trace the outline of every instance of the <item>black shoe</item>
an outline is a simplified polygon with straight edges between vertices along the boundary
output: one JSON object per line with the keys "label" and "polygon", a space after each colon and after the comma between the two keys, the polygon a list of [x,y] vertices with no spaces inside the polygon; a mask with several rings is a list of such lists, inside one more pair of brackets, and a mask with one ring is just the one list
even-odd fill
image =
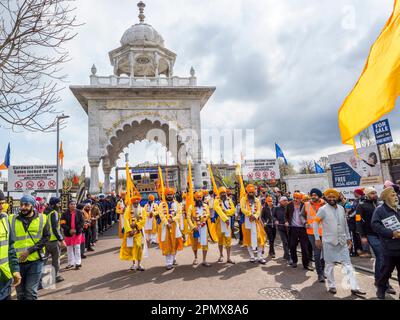
{"label": "black shoe", "polygon": [[321,283],[325,283],[325,277],[322,275],[318,275],[318,281]]}
{"label": "black shoe", "polygon": [[273,253],[268,255],[270,256],[270,257],[274,259],[275,258],[275,254]]}
{"label": "black shoe", "polygon": [[83,265],[76,265],[75,268],[75,270],[79,270],[82,266]]}
{"label": "black shoe", "polygon": [[82,260],[83,259],[86,259],[88,257],[85,255],[81,255]]}
{"label": "black shoe", "polygon": [[91,247],[90,248],[89,246],[88,251],[91,252],[95,251],[96,250]]}
{"label": "black shoe", "polygon": [[304,269],[310,271],[314,271],[314,268],[313,268],[309,266],[303,266]]}
{"label": "black shoe", "polygon": [[351,294],[357,296],[365,296],[367,293],[357,289],[358,290],[351,290]]}
{"label": "black shoe", "polygon": [[292,263],[291,266],[293,268],[297,268],[297,263]]}
{"label": "black shoe", "polygon": [[332,294],[336,294],[337,292],[336,288],[329,288],[328,292]]}
{"label": "black shoe", "polygon": [[389,285],[387,291],[386,289],[386,293],[393,295],[397,294],[396,293],[396,292],[393,287]]}
{"label": "black shoe", "polygon": [[65,280],[62,276],[57,276],[56,279],[56,283],[59,283]]}
{"label": "black shoe", "polygon": [[382,290],[378,289],[376,293],[377,298],[380,300],[385,300],[385,292]]}

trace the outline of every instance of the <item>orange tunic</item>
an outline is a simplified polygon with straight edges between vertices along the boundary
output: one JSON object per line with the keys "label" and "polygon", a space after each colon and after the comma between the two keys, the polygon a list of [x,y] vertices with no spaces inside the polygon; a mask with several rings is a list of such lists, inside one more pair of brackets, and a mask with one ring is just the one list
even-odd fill
{"label": "orange tunic", "polygon": [[[161,202],[158,208],[158,211],[161,222],[158,237],[159,235],[159,243],[161,251],[164,256],[169,255],[175,255],[179,251],[183,250],[183,242],[182,235],[180,229],[180,221],[182,213],[182,207],[178,202],[174,200],[171,205],[171,209],[167,209],[168,207],[167,202]],[[168,221],[170,217],[173,220],[169,228],[168,226]]]}

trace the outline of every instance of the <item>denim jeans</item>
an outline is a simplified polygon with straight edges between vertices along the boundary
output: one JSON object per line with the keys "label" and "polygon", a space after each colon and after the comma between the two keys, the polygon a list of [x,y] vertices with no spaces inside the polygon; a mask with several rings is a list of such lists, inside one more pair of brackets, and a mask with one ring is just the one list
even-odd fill
{"label": "denim jeans", "polygon": [[323,257],[321,260],[322,250],[317,248],[315,244],[315,239],[314,235],[308,235],[308,237],[313,249],[314,259],[316,271],[318,275],[324,275],[324,273],[325,263]]}
{"label": "denim jeans", "polygon": [[0,301],[9,300],[10,298],[11,292],[11,288],[13,281],[12,279],[8,281],[0,281]]}
{"label": "denim jeans", "polygon": [[44,265],[44,261],[38,260],[37,261],[29,262],[20,264],[20,272],[22,279],[21,284],[16,287],[17,295],[17,300],[37,300],[38,286],[41,278],[42,270]]}
{"label": "denim jeans", "polygon": [[381,274],[381,272],[383,261],[383,252],[381,244],[379,237],[372,235],[367,235],[368,242],[374,253],[375,257],[375,280],[378,280]]}

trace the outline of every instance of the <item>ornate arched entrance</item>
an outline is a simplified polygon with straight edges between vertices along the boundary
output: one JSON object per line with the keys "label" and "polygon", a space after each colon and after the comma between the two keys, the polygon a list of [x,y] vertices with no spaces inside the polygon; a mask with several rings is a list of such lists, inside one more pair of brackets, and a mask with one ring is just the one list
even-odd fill
{"label": "ornate arched entrance", "polygon": [[[76,86],[69,87],[85,111],[88,115],[89,134],[88,145],[88,158],[91,171],[90,193],[98,193],[99,174],[98,170],[101,162],[105,177],[104,188],[106,192],[110,191],[109,177],[119,155],[128,144],[137,140],[152,140],[156,138],[168,148],[172,153],[178,152],[185,153],[177,159],[182,166],[186,166],[186,155],[192,159],[194,166],[194,180],[196,189],[201,187],[201,133],[200,112],[215,90],[215,87],[197,86],[197,80],[194,69],[190,69],[190,76],[185,78],[174,76],[173,71],[176,55],[164,47],[164,40],[152,26],[144,22],[144,16],[142,12],[139,16],[140,22],[130,27],[121,38],[121,46],[109,53],[111,63],[114,68],[114,74],[110,76],[98,76],[94,64],[91,70],[90,85]],[[139,9],[143,11],[143,3],[139,3]],[[182,179],[182,184],[187,184]]]}

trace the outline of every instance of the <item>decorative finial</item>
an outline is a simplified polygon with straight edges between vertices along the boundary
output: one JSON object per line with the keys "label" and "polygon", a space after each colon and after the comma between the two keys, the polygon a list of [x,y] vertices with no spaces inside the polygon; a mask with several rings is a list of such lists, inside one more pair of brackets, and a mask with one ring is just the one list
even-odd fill
{"label": "decorative finial", "polygon": [[95,65],[93,64],[91,68],[91,71],[92,75],[96,75],[97,71],[97,69]]}
{"label": "decorative finial", "polygon": [[138,16],[141,24],[142,23],[143,23],[145,18],[144,11],[145,6],[146,8],[145,2],[144,4],[141,0],[137,5],[139,9],[140,14]]}
{"label": "decorative finial", "polygon": [[195,76],[195,71],[193,67],[193,65],[190,70],[190,74],[192,78],[193,77]]}

